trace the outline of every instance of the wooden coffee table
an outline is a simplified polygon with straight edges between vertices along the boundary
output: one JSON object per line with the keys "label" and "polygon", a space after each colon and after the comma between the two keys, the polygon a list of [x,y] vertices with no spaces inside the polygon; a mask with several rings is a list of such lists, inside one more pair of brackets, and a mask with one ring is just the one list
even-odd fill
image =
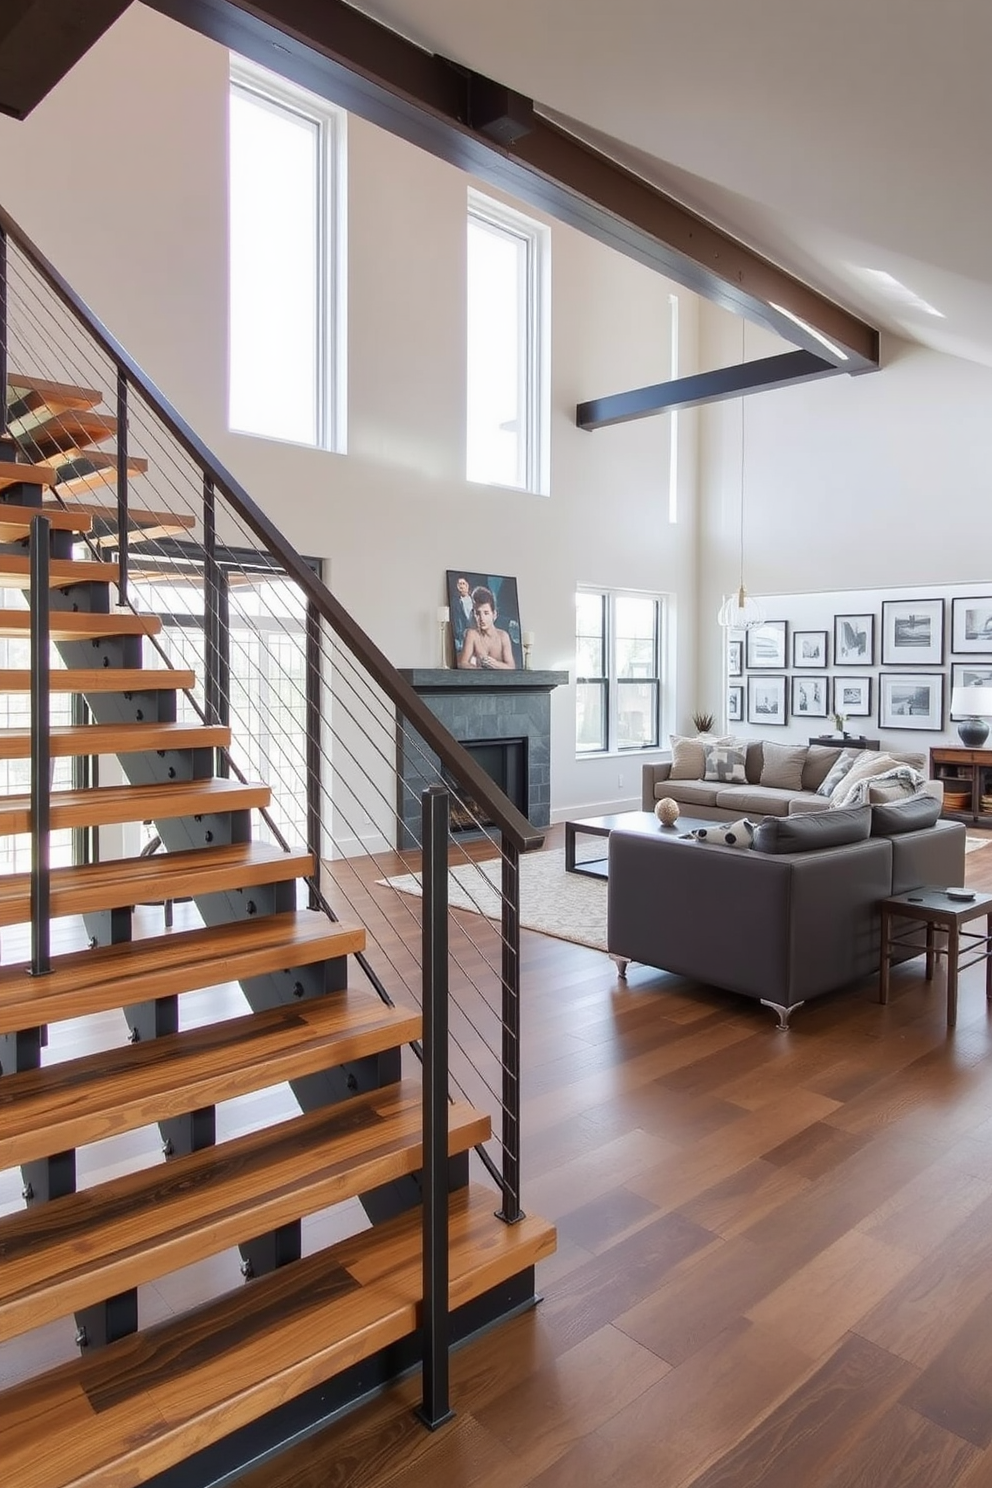
{"label": "wooden coffee table", "polygon": [[[901,945],[912,944],[912,929],[906,928],[899,934],[892,934],[892,921],[910,920],[925,924],[926,980],[932,980],[936,961],[946,955],[947,1026],[952,1029],[956,1024],[958,972],[978,962],[985,961],[986,1000],[992,1000],[992,895],[975,892],[970,899],[953,898],[945,888],[927,886],[889,897],[880,902],[881,928],[879,1002],[888,1002],[890,957],[892,951]],[[963,930],[962,925],[979,918],[985,919],[985,932]],[[942,943],[937,943],[937,934],[942,935]]]}
{"label": "wooden coffee table", "polygon": [[714,825],[712,821],[681,816],[672,827],[663,826],[653,812],[631,811],[604,816],[565,822],[565,870],[569,872],[605,879],[608,875],[608,856],[576,863],[576,837],[579,833],[608,839],[610,832],[616,830],[635,831],[649,836],[678,838],[697,828]]}

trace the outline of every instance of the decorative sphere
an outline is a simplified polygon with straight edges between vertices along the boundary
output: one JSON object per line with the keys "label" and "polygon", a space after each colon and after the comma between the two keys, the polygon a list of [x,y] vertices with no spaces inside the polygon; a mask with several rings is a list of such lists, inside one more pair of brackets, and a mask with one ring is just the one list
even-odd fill
{"label": "decorative sphere", "polygon": [[678,819],[680,814],[680,806],[673,798],[662,798],[656,803],[655,813],[660,822],[666,826],[673,826]]}

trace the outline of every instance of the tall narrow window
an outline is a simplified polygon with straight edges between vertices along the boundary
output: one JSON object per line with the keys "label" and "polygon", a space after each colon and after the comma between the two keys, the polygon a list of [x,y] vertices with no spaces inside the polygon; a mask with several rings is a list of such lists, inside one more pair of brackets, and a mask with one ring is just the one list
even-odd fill
{"label": "tall narrow window", "polygon": [[663,601],[657,596],[601,590],[579,590],[576,595],[577,714],[576,723],[576,746],[578,754],[656,748],[661,738],[661,673]]}
{"label": "tall narrow window", "polygon": [[340,395],[335,365],[338,256],[335,252],[336,138],[342,127],[341,118],[322,100],[265,71],[240,62],[233,68],[230,97],[229,225],[230,267],[229,422],[233,429],[265,437],[334,448],[339,446],[335,414]]}
{"label": "tall narrow window", "polygon": [[470,480],[542,492],[547,490],[547,453],[545,433],[547,422],[546,330],[548,233],[539,224],[473,191],[469,193],[467,262],[467,475]]}

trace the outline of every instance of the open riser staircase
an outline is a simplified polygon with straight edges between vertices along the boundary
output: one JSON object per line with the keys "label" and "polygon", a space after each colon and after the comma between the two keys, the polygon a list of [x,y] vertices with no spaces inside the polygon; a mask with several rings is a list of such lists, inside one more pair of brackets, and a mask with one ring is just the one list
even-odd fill
{"label": "open riser staircase", "polygon": [[[0,589],[17,592],[0,614],[0,636],[19,643],[50,630],[31,667],[0,670],[0,692],[33,701],[36,728],[0,728],[0,760],[38,763],[38,689],[49,671],[52,710],[69,699],[73,721],[43,729],[56,780],[71,766],[71,785],[0,797],[3,837],[35,832],[47,810],[51,833],[72,831],[74,860],[45,871],[46,844],[35,841],[35,867],[0,876],[0,1169],[18,1171],[25,1199],[0,1218],[0,1360],[13,1341],[54,1325],[79,1342],[78,1356],[35,1374],[18,1362],[0,1400],[0,1461],[8,1488],[206,1483],[279,1440],[280,1414],[319,1396],[324,1416],[418,1362],[426,1338],[424,1234],[447,1211],[445,1262],[432,1273],[448,1286],[442,1340],[533,1301],[535,1262],[554,1248],[554,1229],[518,1209],[519,1146],[513,1146],[510,1187],[487,1155],[493,1116],[455,1088],[431,1131],[429,1079],[447,1067],[430,1035],[437,1012],[424,989],[403,997],[388,963],[361,923],[331,903],[344,872],[317,860],[324,836],[295,849],[274,823],[271,785],[239,770],[216,668],[207,677],[168,656],[161,619],[128,600],[128,571],[167,585],[194,538],[214,552],[209,513],[127,499],[128,481],[146,476],[154,462],[127,449],[128,409],[109,412],[100,389],[9,364],[5,342],[6,440],[0,451]],[[143,1299],[160,1279],[237,1247],[245,1281],[163,1321],[143,1317]],[[120,1173],[88,1183],[90,1144],[157,1129],[158,1148]],[[288,1085],[275,1119],[232,1135],[217,1111]],[[96,858],[93,846],[145,822],[158,850]],[[517,970],[513,904],[505,912],[501,978],[505,1003]],[[438,1042],[446,1045],[446,980],[432,966],[444,1017]],[[311,1222],[335,1206],[349,1217],[336,1227]],[[505,1102],[518,1071],[494,1077]],[[208,702],[192,720],[187,700],[194,693]],[[206,991],[217,988],[216,1014],[204,1015]],[[220,621],[208,600],[205,631]],[[46,567],[48,605],[37,602]],[[100,783],[116,760],[114,784]]]}

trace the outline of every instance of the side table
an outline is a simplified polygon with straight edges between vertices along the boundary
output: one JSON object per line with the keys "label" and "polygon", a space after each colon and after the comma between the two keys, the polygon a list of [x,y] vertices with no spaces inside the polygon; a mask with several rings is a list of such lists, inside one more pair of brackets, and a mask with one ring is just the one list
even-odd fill
{"label": "side table", "polygon": [[[880,902],[881,932],[879,985],[879,1003],[888,1002],[890,958],[893,949],[910,944],[914,929],[904,929],[893,936],[892,929],[893,920],[910,920],[925,924],[926,980],[932,980],[936,961],[946,955],[947,1026],[952,1029],[956,1025],[958,977],[960,971],[981,961],[985,961],[986,999],[992,1001],[992,895],[976,892],[973,898],[966,900],[950,898],[945,888],[927,886],[889,897]],[[981,917],[985,918],[985,932],[964,930],[962,926]]]}

